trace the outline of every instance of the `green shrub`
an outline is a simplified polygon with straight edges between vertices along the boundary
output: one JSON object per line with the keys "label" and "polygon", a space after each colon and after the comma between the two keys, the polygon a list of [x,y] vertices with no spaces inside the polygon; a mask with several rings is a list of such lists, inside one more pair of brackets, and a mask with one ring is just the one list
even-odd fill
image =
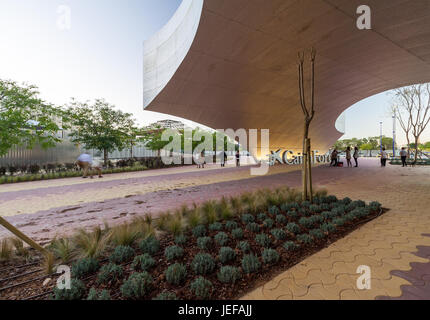
{"label": "green shrub", "polygon": [[192,267],[195,273],[199,275],[205,275],[211,273],[215,268],[215,262],[211,255],[206,253],[198,253],[194,258],[191,264]]}
{"label": "green shrub", "polygon": [[260,269],[261,265],[260,261],[259,260],[256,256],[252,254],[247,254],[249,255],[245,255],[242,260],[242,267],[243,271],[247,274],[250,274],[256,272]]}
{"label": "green shrub", "polygon": [[279,214],[276,217],[276,222],[282,225],[286,225],[288,223],[288,219],[283,215]]}
{"label": "green shrub", "polygon": [[170,300],[178,300],[178,299],[175,293],[166,291],[165,291],[161,293],[151,300],[169,301]]}
{"label": "green shrub", "polygon": [[271,229],[271,234],[273,235],[276,240],[284,240],[287,236],[287,234],[284,230],[280,229],[273,229],[272,231]]}
{"label": "green shrub", "polygon": [[280,207],[281,211],[286,212],[287,212],[293,208],[291,204],[287,203],[282,203]]}
{"label": "green shrub", "polygon": [[311,205],[310,201],[303,201],[301,204],[301,206],[305,208],[309,208]]}
{"label": "green shrub", "polygon": [[219,260],[224,264],[233,260],[236,258],[236,253],[232,248],[228,247],[221,247],[219,253]]}
{"label": "green shrub", "polygon": [[249,214],[243,214],[241,218],[243,222],[247,224],[255,222],[255,217],[253,215]]}
{"label": "green shrub", "polygon": [[288,241],[284,243],[283,248],[288,251],[294,251],[300,248],[300,246],[299,245],[292,241]]}
{"label": "green shrub", "polygon": [[288,211],[286,214],[287,216],[293,219],[299,218],[298,217],[299,215],[297,211]]}
{"label": "green shrub", "polygon": [[343,226],[345,223],[346,222],[344,218],[336,218],[332,220],[332,223],[337,226]]}
{"label": "green shrub", "polygon": [[325,237],[325,236],[324,232],[320,229],[313,229],[309,231],[309,234],[316,239],[321,239]]}
{"label": "green shrub", "polygon": [[201,237],[197,239],[197,246],[202,250],[207,250],[211,248],[212,246],[212,238],[208,237]]}
{"label": "green shrub", "polygon": [[187,244],[188,239],[187,238],[185,235],[179,235],[175,237],[175,244],[179,245],[183,245]]}
{"label": "green shrub", "polygon": [[231,234],[234,239],[239,239],[239,240],[243,238],[244,234],[243,230],[240,228],[235,228],[237,229],[232,230]]}
{"label": "green shrub", "polygon": [[356,215],[353,212],[353,211],[349,213],[348,212],[345,216],[344,214],[344,219],[347,221],[351,222],[355,220],[356,219]]}
{"label": "green shrub", "polygon": [[184,249],[178,246],[174,245],[175,246],[170,246],[166,248],[164,254],[167,260],[170,261],[183,257],[184,253]]}
{"label": "green shrub", "polygon": [[221,231],[223,229],[223,225],[221,223],[217,222],[215,223],[214,223],[209,226],[209,230],[212,231]]}
{"label": "green shrub", "polygon": [[192,292],[197,298],[202,299],[209,299],[211,295],[213,290],[213,286],[211,282],[203,277],[199,277],[192,282],[190,287]]}
{"label": "green shrub", "polygon": [[336,231],[336,226],[334,224],[330,223],[326,223],[321,225],[321,229],[323,232],[330,233]]}
{"label": "green shrub", "polygon": [[313,242],[313,238],[308,234],[301,234],[297,236],[297,240],[302,243],[307,244],[311,244]]}
{"label": "green shrub", "polygon": [[110,282],[114,282],[118,280],[122,277],[123,273],[123,269],[121,266],[111,263],[110,263],[103,266],[102,267],[99,272],[97,278],[97,282],[99,283],[106,284]]}
{"label": "green shrub", "polygon": [[278,262],[279,262],[280,257],[277,251],[273,249],[264,249],[262,253],[262,259],[265,264],[269,264],[270,265],[275,264]]}
{"label": "green shrub", "polygon": [[237,282],[242,277],[241,272],[238,268],[230,266],[224,266],[220,268],[220,270],[217,275],[219,281],[223,283],[228,283],[233,284]]}
{"label": "green shrub", "polygon": [[324,203],[320,204],[320,206],[321,210],[325,211],[329,211],[331,209],[329,204],[327,203]]}
{"label": "green shrub", "polygon": [[233,230],[237,228],[238,228],[238,224],[234,221],[227,221],[226,224],[226,229],[229,230]]}
{"label": "green shrub", "polygon": [[132,248],[128,246],[117,246],[112,254],[110,255],[109,260],[113,263],[121,264],[122,263],[130,261],[135,255],[135,250]]}
{"label": "green shrub", "polygon": [[348,197],[344,198],[342,201],[341,199],[341,203],[344,203],[342,204],[347,205],[351,203],[353,201]]}
{"label": "green shrub", "polygon": [[241,250],[244,253],[250,252],[251,248],[250,244],[246,241],[242,241],[238,243],[237,248]]}
{"label": "green shrub", "polygon": [[336,203],[338,200],[336,196],[332,195],[328,196],[327,195],[327,199],[328,203]]}
{"label": "green shrub", "polygon": [[73,277],[80,278],[82,278],[98,271],[99,267],[99,264],[97,260],[93,258],[87,258],[79,260],[72,265],[72,273]]}
{"label": "green shrub", "polygon": [[381,203],[377,202],[371,202],[369,205],[370,210],[374,213],[375,213],[380,211],[382,207]]}
{"label": "green shrub", "polygon": [[263,223],[264,227],[269,229],[273,227],[274,225],[274,220],[269,218],[267,219],[265,219]]}
{"label": "green shrub", "polygon": [[365,202],[361,200],[358,200],[353,202],[356,206],[356,208],[362,208],[366,206],[366,203]]}
{"label": "green shrub", "polygon": [[314,224],[314,222],[309,218],[303,217],[299,219],[299,224],[308,229],[312,227]]}
{"label": "green shrub", "polygon": [[273,215],[277,215],[280,214],[280,211],[278,207],[274,206],[270,207],[268,210],[269,214]]}
{"label": "green shrub", "polygon": [[70,290],[64,289],[60,289],[56,286],[53,290],[54,298],[56,300],[80,300],[84,297],[86,290],[85,284],[80,280],[76,279],[72,279],[70,285]]}
{"label": "green shrub", "polygon": [[309,207],[310,212],[314,213],[314,214],[322,212],[321,207],[318,205],[314,204]]}
{"label": "green shrub", "polygon": [[139,245],[140,248],[143,253],[147,253],[151,255],[153,255],[159,252],[160,248],[160,242],[153,236],[151,236],[146,239],[142,240]]}
{"label": "green shrub", "polygon": [[226,245],[229,241],[229,239],[228,235],[224,232],[218,232],[220,233],[216,234],[214,238],[216,243],[221,246],[222,246]]}
{"label": "green shrub", "polygon": [[186,266],[182,264],[176,263],[170,266],[169,266],[165,272],[166,280],[169,284],[175,285],[179,285],[183,283],[186,278],[187,274]]}
{"label": "green shrub", "polygon": [[246,229],[250,231],[250,232],[254,232],[255,233],[260,231],[260,226],[256,223],[249,223],[248,225],[247,223]]}
{"label": "green shrub", "polygon": [[148,254],[146,253],[142,255],[140,255],[135,257],[132,264],[132,268],[135,270],[148,271],[156,265],[156,261]]}
{"label": "green shrub", "polygon": [[299,226],[295,223],[291,223],[287,224],[286,228],[290,233],[295,234],[301,233],[300,232],[301,230]]}
{"label": "green shrub", "polygon": [[263,233],[264,234],[259,234],[255,236],[255,240],[260,246],[265,247],[270,247],[270,246],[272,243],[272,241],[268,235]]}
{"label": "green shrub", "polygon": [[[321,216],[324,218],[322,219],[328,220],[332,219],[332,215],[333,213],[329,211],[325,211],[321,213]],[[335,210],[337,209],[332,209]]]}
{"label": "green shrub", "polygon": [[153,281],[152,277],[145,271],[141,273],[133,273],[123,284],[120,289],[122,294],[125,298],[132,299],[141,299],[152,289]]}
{"label": "green shrub", "polygon": [[192,233],[195,238],[203,237],[206,236],[207,232],[206,227],[203,225],[198,225],[192,229]]}
{"label": "green shrub", "polygon": [[268,218],[268,216],[264,213],[260,213],[259,215],[258,213],[257,220],[261,222],[262,222]]}
{"label": "green shrub", "polygon": [[324,222],[324,217],[323,217],[320,215],[314,215],[309,218],[311,222],[315,225],[316,224],[320,224],[320,223]]}
{"label": "green shrub", "polygon": [[111,298],[108,290],[103,290],[100,292],[99,292],[93,287],[92,287],[89,292],[87,299],[87,300],[96,301],[107,301],[111,300]]}

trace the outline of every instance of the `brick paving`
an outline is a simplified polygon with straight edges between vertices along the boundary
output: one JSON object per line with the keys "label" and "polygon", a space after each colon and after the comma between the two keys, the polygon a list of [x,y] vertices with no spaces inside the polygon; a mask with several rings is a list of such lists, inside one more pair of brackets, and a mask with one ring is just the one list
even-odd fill
{"label": "brick paving", "polygon": [[[330,168],[324,165],[314,169],[315,186],[326,188],[331,194],[369,201],[377,200],[391,210],[387,214],[369,223],[327,248],[308,258],[247,295],[243,299],[391,299],[430,298],[429,288],[430,274],[430,237],[425,235],[430,231],[429,197],[430,185],[430,168],[421,167],[405,168],[390,166],[381,169],[375,160],[361,160],[361,168]],[[287,186],[300,187],[300,172],[297,167],[278,166],[271,169],[268,175],[260,177],[250,176],[250,167],[220,169],[214,165],[202,170],[198,170],[194,167],[175,168],[107,176],[103,179],[86,180],[78,178],[36,182],[0,186],[0,214],[33,238],[42,242],[52,239],[55,235],[65,235],[80,227],[89,228],[106,222],[117,224],[135,217],[150,213],[155,216],[163,211],[176,208],[182,204],[190,204],[269,187]],[[358,276],[356,270],[359,265],[368,265],[372,270],[372,290],[358,290],[356,284]],[[0,228],[0,237],[10,236],[5,230]]]}

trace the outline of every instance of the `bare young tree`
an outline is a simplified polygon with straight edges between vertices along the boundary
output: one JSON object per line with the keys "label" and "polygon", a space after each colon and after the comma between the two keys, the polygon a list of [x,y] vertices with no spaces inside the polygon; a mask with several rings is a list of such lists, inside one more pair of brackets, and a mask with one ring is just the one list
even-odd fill
{"label": "bare young tree", "polygon": [[[314,100],[315,69],[316,50],[312,47],[311,54],[311,71],[310,98],[311,102],[309,108],[306,104],[304,81],[304,61],[305,53],[300,51],[298,55],[299,59],[298,69],[299,75],[299,93],[301,105],[304,116],[304,125],[303,148],[303,167],[302,171],[303,191],[303,199],[313,201],[312,174],[311,140],[309,137],[309,131],[310,125],[315,115]],[[309,182],[309,188],[307,187]]]}
{"label": "bare young tree", "polygon": [[414,159],[414,163],[416,163],[418,156],[419,149],[418,151],[420,137],[427,127],[430,121],[430,83],[422,84],[414,85],[397,89],[394,92],[394,104],[392,108],[402,128],[406,135],[408,146],[408,153],[410,153],[410,133],[413,136],[415,145]]}

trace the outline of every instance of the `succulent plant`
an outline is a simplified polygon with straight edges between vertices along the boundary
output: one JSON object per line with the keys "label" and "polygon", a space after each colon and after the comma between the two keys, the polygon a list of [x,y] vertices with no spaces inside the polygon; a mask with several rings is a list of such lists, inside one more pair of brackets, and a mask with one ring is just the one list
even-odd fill
{"label": "succulent plant", "polygon": [[345,218],[336,218],[332,220],[332,223],[337,226],[343,226],[346,222]]}
{"label": "succulent plant", "polygon": [[323,232],[330,233],[336,231],[336,226],[332,223],[325,223],[321,225],[321,229]]}
{"label": "succulent plant", "polygon": [[128,246],[124,246],[120,245],[122,246],[117,246],[114,251],[109,257],[110,262],[120,264],[132,260],[135,255],[135,250],[132,248]]}
{"label": "succulent plant", "polygon": [[242,241],[238,243],[237,248],[241,250],[244,253],[250,252],[251,248],[250,244],[246,241]]}
{"label": "succulent plant", "polygon": [[205,275],[211,273],[215,268],[215,262],[211,255],[206,253],[198,253],[194,258],[191,264],[192,267],[195,273],[199,275]]}
{"label": "succulent plant", "polygon": [[246,229],[250,231],[250,232],[254,232],[255,233],[260,231],[260,226],[256,223],[248,223],[246,227]]}
{"label": "succulent plant", "polygon": [[139,245],[140,248],[143,253],[147,253],[151,255],[153,255],[159,252],[160,248],[160,242],[153,236],[151,236],[141,241]]}
{"label": "succulent plant", "polygon": [[234,221],[227,221],[226,224],[226,229],[229,230],[233,230],[237,228],[238,228],[238,224]]}
{"label": "succulent plant", "polygon": [[148,271],[155,266],[156,262],[149,254],[145,253],[146,254],[140,255],[135,257],[131,266],[135,270]]}
{"label": "succulent plant", "polygon": [[219,252],[219,260],[224,264],[233,260],[236,258],[236,251],[229,247],[222,247]]}
{"label": "succulent plant", "polygon": [[288,211],[286,214],[287,216],[293,219],[299,218],[298,217],[299,215],[297,211]]}
{"label": "succulent plant", "polygon": [[308,229],[312,227],[314,224],[314,222],[309,218],[303,217],[299,219],[299,224]]}
{"label": "succulent plant", "polygon": [[187,276],[187,270],[185,265],[177,263],[174,264],[169,266],[165,272],[166,281],[170,284],[174,285],[178,285],[182,284],[185,280]]}
{"label": "succulent plant", "polygon": [[175,237],[175,244],[179,245],[183,245],[187,244],[188,239],[187,238],[185,235],[179,235]]}
{"label": "succulent plant", "polygon": [[209,230],[212,231],[221,231],[223,229],[223,225],[219,222],[216,222],[210,225],[209,226]]}
{"label": "succulent plant", "polygon": [[233,284],[237,282],[242,276],[240,271],[239,268],[238,268],[231,266],[224,266],[220,268],[220,270],[217,275],[219,281],[223,283],[229,283]]}
{"label": "succulent plant", "polygon": [[84,297],[86,290],[85,284],[80,280],[76,279],[72,279],[70,285],[70,289],[60,289],[56,286],[53,290],[54,298],[56,300],[80,300]]}
{"label": "succulent plant", "polygon": [[94,273],[98,271],[99,267],[99,264],[97,260],[93,258],[87,258],[79,260],[72,265],[72,273],[73,277],[80,278],[82,278],[86,276]]}
{"label": "succulent plant", "polygon": [[301,247],[300,246],[294,242],[292,241],[288,241],[284,243],[283,248],[288,251],[294,251]]}
{"label": "succulent plant", "polygon": [[279,262],[280,257],[277,251],[273,249],[264,249],[262,253],[262,259],[265,264],[269,264],[270,265],[275,264],[278,262]]}
{"label": "succulent plant", "polygon": [[132,299],[140,299],[144,297],[152,288],[153,280],[149,273],[145,272],[139,273],[133,273],[123,284],[120,289],[121,293],[125,298]]}
{"label": "succulent plant", "polygon": [[161,293],[151,300],[157,301],[155,300],[165,301],[174,300],[178,300],[178,299],[175,293],[166,291],[165,291]]}
{"label": "succulent plant", "polygon": [[241,218],[242,222],[245,222],[243,223],[247,224],[255,222],[255,217],[253,215],[249,214],[243,214]]}
{"label": "succulent plant", "polygon": [[294,234],[298,234],[301,230],[299,226],[295,223],[289,223],[288,225],[287,223],[286,229],[290,232]]}
{"label": "succulent plant", "polygon": [[259,215],[258,213],[257,220],[261,222],[262,222],[268,218],[268,216],[264,213],[260,213]]}
{"label": "succulent plant", "polygon": [[99,272],[97,278],[97,282],[99,283],[106,284],[110,282],[114,282],[118,280],[122,277],[123,273],[123,269],[121,266],[111,263],[110,263],[103,266],[102,267]]}
{"label": "succulent plant", "polygon": [[197,298],[202,299],[209,299],[213,291],[213,287],[212,283],[208,280],[202,277],[199,277],[192,282],[190,287],[191,291]]}
{"label": "succulent plant", "polygon": [[301,234],[297,236],[297,240],[302,243],[307,244],[311,244],[313,242],[313,238],[308,234]]}
{"label": "succulent plant", "polygon": [[243,230],[241,228],[237,228],[233,230],[232,230],[231,234],[234,239],[238,239],[239,240],[243,238],[244,234]]}
{"label": "succulent plant", "polygon": [[184,249],[178,246],[174,245],[175,246],[170,246],[166,248],[164,254],[166,258],[168,261],[172,261],[176,259],[181,258],[184,254]]}
{"label": "succulent plant", "polygon": [[269,218],[267,219],[265,219],[263,223],[263,225],[264,227],[269,229],[273,227],[275,222],[274,221],[273,219]]}
{"label": "succulent plant", "polygon": [[258,234],[255,236],[255,240],[260,246],[265,247],[270,247],[271,243],[272,245],[272,240],[270,238],[267,234],[261,233],[263,234]]}
{"label": "succulent plant", "polygon": [[192,229],[192,233],[195,238],[203,237],[206,236],[207,232],[206,227],[203,225],[198,225]]}
{"label": "succulent plant", "polygon": [[110,294],[108,290],[103,290],[99,292],[93,287],[92,287],[89,292],[87,299],[88,300],[97,301],[107,301],[111,300]]}
{"label": "succulent plant", "polygon": [[220,232],[214,236],[215,241],[218,245],[223,246],[224,246],[229,242],[229,238],[227,234],[224,232]]}
{"label": "succulent plant", "polygon": [[201,237],[197,239],[197,246],[202,250],[207,250],[211,248],[213,243],[211,237]]}
{"label": "succulent plant", "polygon": [[272,228],[271,233],[277,241],[278,240],[283,240],[287,237],[287,233],[282,229],[273,229]]}
{"label": "succulent plant", "polygon": [[309,234],[316,239],[321,239],[325,237],[325,236],[324,232],[320,229],[313,229],[309,231]]}
{"label": "succulent plant", "polygon": [[277,215],[280,214],[280,211],[278,207],[274,206],[270,207],[268,210],[269,214],[273,215]]}
{"label": "succulent plant", "polygon": [[261,264],[259,260],[256,256],[252,254],[247,254],[249,255],[245,255],[242,259],[242,268],[243,270],[246,274],[250,274],[256,272],[260,269],[261,265]]}

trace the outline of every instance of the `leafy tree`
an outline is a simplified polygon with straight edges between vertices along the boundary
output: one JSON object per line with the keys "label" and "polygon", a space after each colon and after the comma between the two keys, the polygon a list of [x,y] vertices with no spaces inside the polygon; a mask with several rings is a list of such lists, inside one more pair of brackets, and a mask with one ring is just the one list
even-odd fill
{"label": "leafy tree", "polygon": [[104,157],[104,164],[107,165],[108,159],[108,153],[117,150],[122,150],[130,145],[131,131],[134,131],[134,121],[131,114],[114,109],[114,106],[101,99],[97,99],[92,105],[85,103],[81,103],[73,100],[68,108],[68,118],[71,124],[71,132],[70,136],[72,142],[84,144],[86,149],[94,149],[103,151]]}
{"label": "leafy tree", "polygon": [[43,149],[53,147],[61,140],[57,138],[57,134],[60,129],[56,119],[61,119],[62,113],[61,109],[55,107],[45,102],[39,98],[39,93],[36,86],[24,84],[19,84],[13,81],[5,80],[0,80],[0,156],[5,156],[13,146],[24,146],[30,149],[36,144],[41,145]]}

